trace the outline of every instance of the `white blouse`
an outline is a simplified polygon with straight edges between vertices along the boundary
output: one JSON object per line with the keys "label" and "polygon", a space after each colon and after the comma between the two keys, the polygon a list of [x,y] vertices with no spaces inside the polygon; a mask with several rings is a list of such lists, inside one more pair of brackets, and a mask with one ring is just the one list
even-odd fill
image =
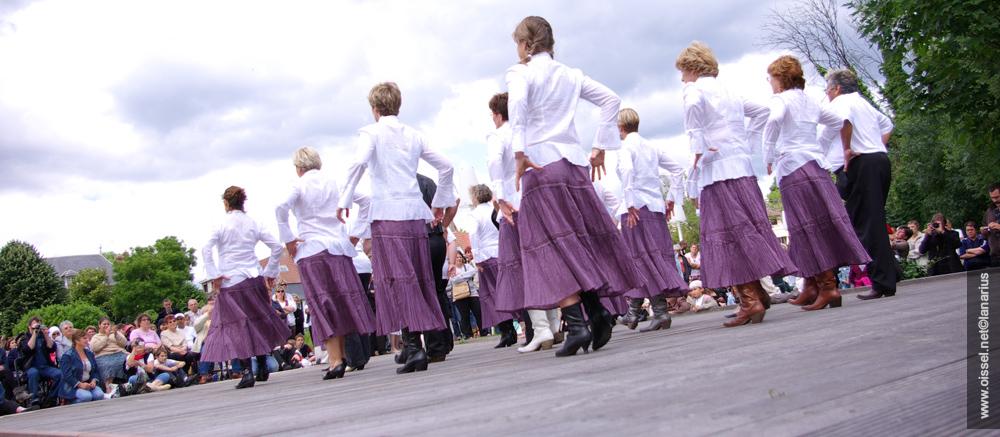
{"label": "white blouse", "polygon": [[621,207],[622,203],[620,194],[612,190],[607,188],[602,180],[591,182],[597,195],[597,196],[604,206],[605,207],[605,211],[617,225],[619,217],[617,212]]}
{"label": "white blouse", "polygon": [[473,209],[472,214],[475,219],[476,223],[469,234],[474,260],[477,264],[489,259],[498,257],[499,239],[499,232],[492,220],[493,206],[489,203],[481,203]]}
{"label": "white blouse", "polygon": [[[298,239],[305,240],[298,244],[295,262],[326,250],[332,255],[354,257],[356,253],[354,246],[350,242],[345,225],[339,221],[336,214],[339,197],[339,189],[333,176],[318,170],[310,170],[303,174],[294,184],[291,192],[282,203],[277,206],[275,212],[278,224],[280,241],[287,243]],[[359,205],[358,215],[355,224],[367,224],[370,207],[370,201],[367,196],[355,192],[353,201]],[[289,210],[295,215],[297,221],[298,237],[293,233],[289,224]]]}
{"label": "white blouse", "polygon": [[[622,148],[619,152],[617,173],[622,184],[623,194],[623,200],[618,208],[617,215],[625,214],[631,206],[637,209],[646,207],[653,212],[665,213],[666,211],[659,170],[661,168],[667,170],[671,176],[676,176],[684,172],[684,168],[660,149],[649,143],[636,132],[628,134],[622,142]],[[671,189],[667,197],[667,201],[676,201],[683,200],[682,188],[677,184],[671,184]]]}
{"label": "white blouse", "polygon": [[817,140],[817,125],[822,124],[829,128],[839,130],[844,121],[830,110],[822,107],[800,89],[790,89],[774,95],[769,102],[770,113],[764,129],[765,162],[772,165],[772,170],[779,184],[781,179],[811,161],[816,161],[822,168],[827,168],[823,151]]}
{"label": "white blouse", "polygon": [[[751,158],[752,150],[759,150],[761,146],[761,132],[768,115],[768,108],[732,94],[713,77],[702,77],[693,82],[687,83],[683,89],[685,129],[690,141],[692,154],[702,154],[688,182],[692,184],[691,197],[697,197],[702,188],[718,181],[754,176]],[[748,127],[743,124],[747,116],[751,119]]]}
{"label": "white blouse", "polygon": [[[225,276],[222,287],[230,287],[239,283],[246,279],[262,275],[269,278],[276,278],[279,272],[279,260],[283,252],[282,244],[242,211],[235,210],[227,213],[223,222],[212,234],[208,242],[202,249],[202,255],[205,266],[207,277],[213,279]],[[265,268],[261,271],[254,249],[258,241],[262,242],[270,248],[271,252]],[[217,248],[219,259],[218,266],[215,262],[213,248]]]}
{"label": "white blouse", "polygon": [[357,156],[348,170],[348,178],[339,200],[339,208],[349,208],[354,200],[354,192],[365,170],[371,165],[371,193],[372,203],[370,217],[372,221],[379,220],[399,221],[414,220],[432,221],[433,217],[422,196],[417,180],[418,161],[422,159],[438,170],[437,190],[431,204],[434,208],[445,208],[455,206],[452,165],[446,158],[430,149],[419,131],[401,123],[396,116],[381,116],[377,122],[360,129]]}
{"label": "white blouse", "polygon": [[520,204],[520,194],[516,189],[516,163],[511,144],[511,132],[510,124],[506,122],[487,136],[487,164],[495,199],[507,201],[517,210]]}
{"label": "white blouse", "polygon": [[600,122],[593,143],[593,148],[612,150],[620,149],[620,139],[617,126],[617,119],[620,103],[619,97],[607,87],[585,75],[582,71],[568,67],[556,61],[547,53],[540,53],[532,56],[528,63],[514,65],[507,70],[505,78],[508,89],[509,122],[512,132],[512,149],[515,153],[523,151],[531,161],[541,167],[564,158],[574,165],[589,166],[591,147],[583,147],[578,138],[574,120],[580,99],[590,102],[600,107]]}
{"label": "white blouse", "polygon": [[[882,153],[887,153],[886,145],[882,142],[882,135],[891,133],[893,129],[893,124],[891,120],[875,108],[857,92],[838,95],[830,102],[829,109],[843,120],[851,121],[852,131],[851,149],[857,154]],[[839,146],[840,163],[839,167],[843,165],[843,145],[839,139],[840,129],[826,129],[819,141],[822,146],[826,147]],[[835,154],[834,150],[830,150],[829,154]]]}

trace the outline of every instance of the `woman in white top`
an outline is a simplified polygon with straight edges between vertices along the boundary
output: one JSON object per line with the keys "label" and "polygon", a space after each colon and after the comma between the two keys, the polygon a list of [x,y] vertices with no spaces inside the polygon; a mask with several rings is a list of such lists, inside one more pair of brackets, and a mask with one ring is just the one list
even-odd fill
{"label": "woman in white top", "polygon": [[690,247],[690,252],[684,255],[688,262],[691,268],[689,279],[694,280],[700,280],[701,276],[701,255],[699,246],[693,243]]}
{"label": "woman in white top", "polygon": [[[464,341],[473,336],[471,326],[471,318],[474,317],[481,327],[483,321],[478,286],[475,280],[477,271],[474,265],[466,257],[464,253],[458,250],[451,250],[449,254],[449,264],[454,267],[449,269],[450,276],[446,288],[446,293],[451,301],[458,315],[458,328],[456,332]],[[456,289],[461,290],[456,293]]]}
{"label": "woman in white top", "polygon": [[[420,133],[397,119],[401,102],[401,93],[395,83],[381,83],[372,88],[368,98],[376,123],[360,129],[357,156],[348,171],[348,179],[339,200],[338,219],[351,206],[355,189],[366,169],[371,166],[371,222],[373,278],[376,284],[377,331],[384,335],[406,328],[403,333],[405,364],[396,371],[403,374],[427,369],[427,356],[421,341],[421,331],[440,331],[446,327],[435,287],[435,278],[441,273],[433,271],[426,224],[440,222],[444,217],[444,209],[455,205],[452,164],[428,146]],[[433,214],[424,202],[417,180],[417,165],[421,159],[435,167],[439,173],[436,193],[432,201]]]}
{"label": "woman in white top", "polygon": [[511,313],[497,311],[495,300],[495,293],[498,273],[499,229],[493,222],[492,217],[494,211],[493,202],[493,195],[488,186],[481,184],[470,188],[469,192],[474,208],[472,214],[475,219],[475,223],[469,234],[471,246],[479,277],[479,295],[482,318],[478,320],[481,331],[495,326],[501,331],[501,339],[495,348],[504,348],[517,344],[517,336],[514,328]]}
{"label": "woman in white top", "polygon": [[822,164],[823,154],[817,139],[817,123],[839,130],[844,121],[834,113],[823,108],[804,93],[805,82],[801,65],[793,56],[781,56],[768,66],[769,81],[775,94],[770,101],[770,114],[764,130],[765,156],[769,174],[774,173],[780,189],[789,231],[789,255],[806,281],[800,296],[790,302],[797,305],[805,305],[804,310],[818,310],[828,306],[839,307],[842,300],[837,286],[836,269],[842,266],[866,264],[871,260],[856,235],[843,203],[832,180]]}
{"label": "woman in white top", "polygon": [[[212,281],[213,289],[218,290],[215,306],[211,315],[212,322],[202,350],[201,361],[222,362],[235,359],[241,360],[243,375],[236,389],[253,387],[255,382],[249,357],[256,357],[258,365],[257,381],[266,381],[268,377],[266,358],[273,348],[285,342],[291,333],[284,319],[278,317],[272,308],[269,290],[279,272],[279,260],[283,251],[282,245],[244,212],[246,193],[241,187],[230,186],[222,196],[226,216],[223,222],[212,234],[202,253],[207,275]],[[270,247],[271,253],[262,272],[254,248],[259,241]],[[215,260],[213,249],[218,249],[218,265]]]}
{"label": "woman in white top", "polygon": [[525,325],[526,344],[517,350],[522,353],[550,349],[553,345],[562,341],[559,331],[558,309],[541,310],[524,308],[524,284],[520,245],[520,237],[516,225],[519,215],[516,211],[520,208],[520,195],[516,186],[516,164],[511,144],[511,133],[508,109],[508,93],[501,93],[493,96],[488,104],[496,130],[487,137],[488,167],[498,208],[503,217],[499,221],[499,237],[497,262],[498,268],[496,289],[493,294],[495,307],[499,311],[521,315],[520,319]]}
{"label": "woman in white top", "polygon": [[[310,304],[311,332],[314,343],[322,342],[329,357],[329,365],[323,380],[342,378],[346,371],[344,335],[374,332],[374,316],[352,258],[357,254],[344,226],[336,216],[339,194],[336,180],[330,175],[322,170],[322,161],[318,152],[309,147],[303,147],[294,152],[293,163],[299,178],[284,202],[277,206],[276,213],[280,238],[298,267],[306,299]],[[356,193],[353,200],[359,205],[360,213],[356,220],[367,221],[369,202],[367,197]],[[289,210],[296,216],[298,234],[292,232],[288,222]]]}
{"label": "woman in white top", "polygon": [[[574,355],[582,347],[585,352],[592,342],[596,351],[610,340],[613,319],[600,302],[599,297],[619,296],[639,285],[632,263],[618,255],[626,250],[620,234],[606,213],[591,184],[592,178],[604,171],[604,149],[617,149],[621,144],[615,126],[620,100],[614,92],[575,69],[553,60],[554,39],[551,27],[544,18],[532,16],[520,21],[513,34],[521,63],[510,67],[506,73],[512,142],[522,193],[519,227],[525,291],[525,309],[561,308],[563,318],[569,326],[569,333],[557,356]],[[577,136],[574,121],[578,104],[581,99],[597,105],[601,108],[600,127],[591,148],[583,146]],[[590,324],[584,321],[581,299],[586,307]],[[587,177],[587,165],[592,165],[591,178]]]}
{"label": "woman in white top", "polygon": [[625,296],[629,298],[628,314],[623,319],[624,324],[631,329],[636,329],[645,299],[649,299],[654,313],[649,325],[640,330],[644,332],[670,328],[671,323],[667,301],[667,297],[683,297],[687,292],[687,287],[675,266],[673,243],[667,224],[668,211],[672,210],[676,199],[681,197],[677,186],[673,186],[666,203],[661,190],[662,183],[659,174],[661,168],[676,176],[685,170],[661,150],[650,144],[638,133],[640,118],[635,110],[627,108],[620,111],[618,117],[618,126],[622,144],[617,169],[624,195],[617,212],[621,218],[621,231],[630,256],[644,286],[627,292]]}
{"label": "woman in white top", "polygon": [[[745,100],[732,94],[717,81],[718,63],[710,48],[699,42],[694,42],[680,53],[674,65],[682,72],[685,126],[696,159],[690,180],[694,186],[692,197],[698,199],[701,213],[702,281],[708,288],[734,287],[741,300],[741,311],[735,319],[724,324],[728,327],[761,322],[770,303],[768,296],[759,283],[759,278],[776,274],[783,276],[796,273],[796,269],[773,232],[750,158],[752,149],[760,146],[760,131],[767,118],[769,108]],[[751,118],[749,136],[744,124],[747,117]]]}

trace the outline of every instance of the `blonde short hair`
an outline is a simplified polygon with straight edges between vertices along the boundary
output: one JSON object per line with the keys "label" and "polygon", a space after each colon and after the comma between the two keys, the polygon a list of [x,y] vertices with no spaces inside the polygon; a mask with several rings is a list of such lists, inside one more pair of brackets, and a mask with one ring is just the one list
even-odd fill
{"label": "blonde short hair", "polygon": [[700,76],[717,76],[719,72],[718,62],[711,49],[706,45],[698,41],[693,41],[690,45],[681,51],[676,60],[675,65],[678,70],[696,73]]}
{"label": "blonde short hair", "polygon": [[320,156],[316,150],[308,146],[304,146],[295,151],[293,158],[293,162],[296,167],[305,171],[314,170],[320,170],[322,166],[322,162]]}
{"label": "blonde short hair", "polygon": [[393,116],[398,115],[401,104],[401,93],[396,83],[392,82],[384,82],[376,85],[371,89],[368,97],[368,101],[371,107],[377,111],[380,116]]}
{"label": "blonde short hair", "polygon": [[640,121],[638,113],[633,109],[629,108],[621,109],[618,115],[618,125],[625,130],[626,133],[638,132],[639,125]]}
{"label": "blonde short hair", "polygon": [[477,185],[471,186],[469,190],[471,199],[475,206],[477,205],[489,202],[493,200],[493,195],[491,189],[487,185],[483,184],[479,184]]}

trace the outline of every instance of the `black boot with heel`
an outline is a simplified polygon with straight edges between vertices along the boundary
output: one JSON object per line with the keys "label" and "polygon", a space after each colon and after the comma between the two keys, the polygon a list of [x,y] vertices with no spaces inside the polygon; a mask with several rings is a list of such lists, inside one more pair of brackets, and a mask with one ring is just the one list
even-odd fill
{"label": "black boot with heel", "polygon": [[556,353],[557,357],[574,356],[581,347],[586,354],[593,338],[587,323],[584,319],[583,314],[583,308],[580,302],[572,305],[562,308],[562,318],[566,323],[567,326],[565,338],[561,348]]}

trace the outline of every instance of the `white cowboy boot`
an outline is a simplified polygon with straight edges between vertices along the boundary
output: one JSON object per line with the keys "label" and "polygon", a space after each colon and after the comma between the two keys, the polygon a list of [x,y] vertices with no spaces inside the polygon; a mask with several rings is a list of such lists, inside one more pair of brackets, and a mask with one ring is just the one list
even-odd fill
{"label": "white cowboy boot", "polygon": [[533,352],[539,350],[546,350],[552,347],[554,338],[547,317],[547,312],[540,310],[528,310],[527,312],[531,321],[534,335],[531,341],[525,346],[518,348],[518,352],[522,353]]}

